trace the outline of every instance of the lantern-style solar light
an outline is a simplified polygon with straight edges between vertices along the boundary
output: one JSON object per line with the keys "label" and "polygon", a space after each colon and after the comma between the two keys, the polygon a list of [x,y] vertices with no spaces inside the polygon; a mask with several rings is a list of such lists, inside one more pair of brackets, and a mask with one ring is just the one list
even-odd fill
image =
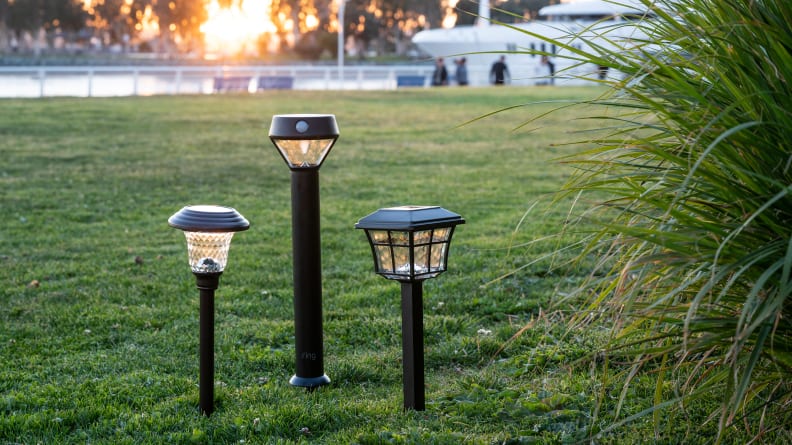
{"label": "lantern-style solar light", "polygon": [[289,384],[310,389],[330,383],[329,377],[324,373],[323,362],[322,299],[321,268],[319,179],[318,170],[340,134],[334,115],[305,114],[301,115],[275,115],[272,119],[269,136],[291,171],[292,236],[295,327],[296,371]]}
{"label": "lantern-style solar light", "polygon": [[354,227],[364,229],[371,246],[376,272],[388,279],[401,281],[402,300],[403,380],[404,409],[425,410],[424,379],[422,282],[426,279],[435,277],[446,270],[450,243],[455,226],[466,222],[460,215],[436,206],[403,206],[381,209],[361,219]]}
{"label": "lantern-style solar light", "polygon": [[207,417],[213,412],[214,390],[214,294],[219,284],[219,279],[227,263],[229,248],[234,232],[243,231],[249,229],[249,222],[233,208],[209,205],[198,205],[184,207],[168,219],[169,226],[183,230],[187,241],[189,265],[195,276],[200,295],[200,306],[199,323],[200,327],[199,346],[200,359],[199,372],[199,408]]}

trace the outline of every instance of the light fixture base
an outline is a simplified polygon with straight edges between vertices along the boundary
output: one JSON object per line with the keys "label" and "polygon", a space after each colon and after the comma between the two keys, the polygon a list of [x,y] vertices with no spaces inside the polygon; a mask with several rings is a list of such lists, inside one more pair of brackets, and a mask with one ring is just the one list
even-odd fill
{"label": "light fixture base", "polygon": [[219,286],[219,279],[223,272],[207,273],[198,273],[194,272],[197,288],[203,290],[216,290]]}
{"label": "light fixture base", "polygon": [[331,381],[329,377],[325,374],[321,376],[317,377],[300,377],[295,375],[290,378],[289,382],[292,386],[303,387],[308,389],[312,389],[329,384]]}

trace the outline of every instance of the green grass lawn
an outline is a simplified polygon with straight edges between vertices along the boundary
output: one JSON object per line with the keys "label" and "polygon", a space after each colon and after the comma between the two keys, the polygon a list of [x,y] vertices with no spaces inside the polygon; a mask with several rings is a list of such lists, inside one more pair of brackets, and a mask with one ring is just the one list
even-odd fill
{"label": "green grass lawn", "polygon": [[[605,417],[610,409],[595,402],[603,381],[585,368],[570,367],[601,341],[599,331],[567,332],[564,313],[543,310],[587,272],[564,265],[573,252],[543,259],[549,252],[576,239],[575,233],[544,240],[562,231],[569,205],[547,206],[571,172],[556,160],[575,149],[562,144],[585,137],[577,132],[595,127],[582,108],[560,112],[516,130],[523,122],[558,105],[537,104],[456,127],[486,113],[515,104],[593,97],[597,89],[455,89],[385,92],[280,92],[240,96],[17,100],[0,100],[0,402],[0,444],[11,443],[450,443],[555,443],[588,437],[594,411]],[[335,113],[342,135],[321,169],[325,368],[333,383],[310,393],[287,384],[294,368],[289,170],[267,137],[271,115],[287,113]],[[462,215],[467,222],[456,230],[447,273],[424,284],[427,411],[402,411],[399,285],[375,275],[365,234],[352,228],[358,219],[383,206],[438,205]],[[198,292],[187,264],[184,235],[166,225],[167,218],[186,204],[231,205],[251,221],[251,230],[236,235],[216,299],[216,411],[209,419],[198,414]],[[621,415],[630,415],[652,404],[653,386],[644,394],[634,393]],[[615,441],[654,433],[653,427],[638,423],[609,437]],[[672,434],[686,433],[684,424]]]}

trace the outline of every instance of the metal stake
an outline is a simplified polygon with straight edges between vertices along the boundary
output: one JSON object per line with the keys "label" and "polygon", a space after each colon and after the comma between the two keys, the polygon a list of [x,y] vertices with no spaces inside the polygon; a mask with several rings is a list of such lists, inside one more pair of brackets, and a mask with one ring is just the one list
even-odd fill
{"label": "metal stake", "polygon": [[402,300],[402,332],[403,354],[403,380],[404,408],[420,411],[425,410],[423,326],[422,281],[401,282]]}
{"label": "metal stake", "polygon": [[220,273],[212,274],[201,274],[195,273],[197,284],[200,293],[199,334],[199,352],[200,356],[199,367],[199,408],[204,415],[210,416],[214,409],[214,322],[214,302],[215,290],[218,288]]}

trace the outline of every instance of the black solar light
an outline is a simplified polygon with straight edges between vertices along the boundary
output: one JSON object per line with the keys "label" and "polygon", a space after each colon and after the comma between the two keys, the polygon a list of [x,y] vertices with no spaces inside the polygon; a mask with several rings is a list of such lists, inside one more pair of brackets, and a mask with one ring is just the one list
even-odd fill
{"label": "black solar light", "polygon": [[460,215],[436,206],[403,206],[381,209],[361,219],[354,227],[364,229],[372,249],[375,272],[388,279],[400,281],[402,298],[403,379],[404,409],[425,410],[424,382],[422,282],[426,279],[433,278],[446,270],[450,243],[455,227],[466,222]]}
{"label": "black solar light", "polygon": [[340,134],[334,115],[307,114],[303,115],[275,115],[272,120],[269,136],[290,169],[291,173],[292,236],[295,326],[296,374],[290,378],[290,384],[310,389],[330,383],[329,377],[324,373],[323,357],[322,302],[319,180],[318,170]]}
{"label": "black solar light", "polygon": [[168,219],[169,225],[184,231],[187,241],[189,263],[200,292],[200,333],[199,342],[200,358],[199,391],[199,405],[201,412],[208,416],[213,412],[214,392],[214,294],[219,284],[219,278],[226,266],[231,240],[235,232],[247,230],[250,223],[233,208],[210,205],[197,205],[184,207]]}

